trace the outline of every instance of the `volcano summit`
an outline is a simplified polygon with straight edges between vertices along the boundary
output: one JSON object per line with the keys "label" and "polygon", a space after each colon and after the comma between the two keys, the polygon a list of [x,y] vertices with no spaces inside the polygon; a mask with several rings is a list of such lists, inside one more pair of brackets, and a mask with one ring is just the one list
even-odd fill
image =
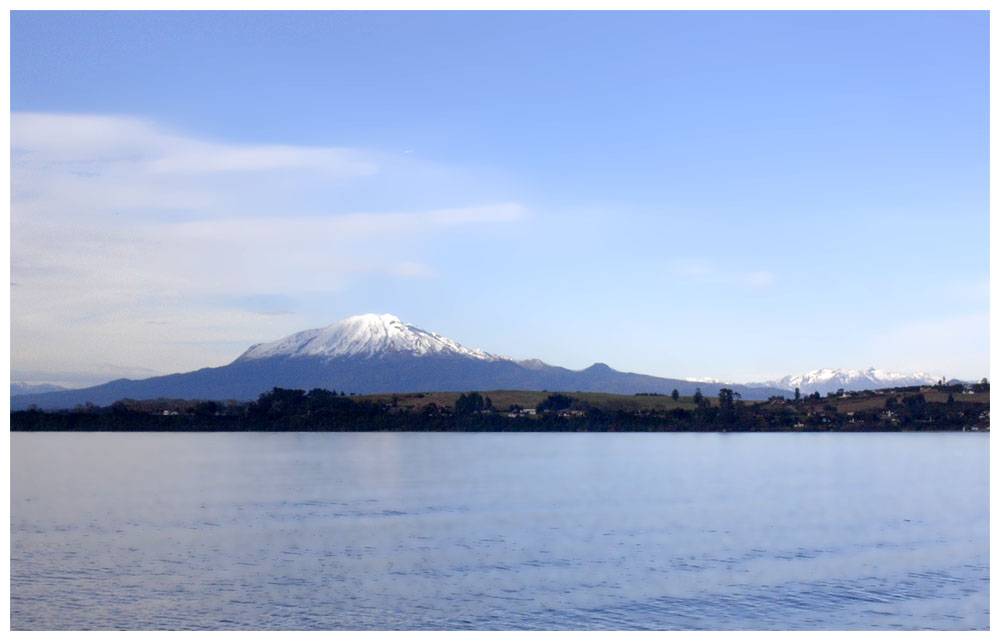
{"label": "volcano summit", "polygon": [[716,395],[721,387],[728,387],[748,399],[765,399],[770,395],[786,393],[780,389],[663,378],[617,371],[601,362],[577,371],[546,364],[536,359],[520,361],[463,346],[450,339],[406,323],[391,314],[366,314],[351,317],[324,328],[305,330],[272,342],[253,345],[229,365],[139,380],[121,379],[84,389],[15,396],[11,398],[12,410],[26,409],[33,405],[41,409],[71,408],[84,403],[107,405],[124,398],[139,399],[172,398],[218,400],[251,400],[275,387],[310,390],[320,388],[359,394],[516,389],[529,390],[606,392],[620,394],[650,393],[669,394],[676,388],[682,396],[692,395],[699,387],[705,395]]}

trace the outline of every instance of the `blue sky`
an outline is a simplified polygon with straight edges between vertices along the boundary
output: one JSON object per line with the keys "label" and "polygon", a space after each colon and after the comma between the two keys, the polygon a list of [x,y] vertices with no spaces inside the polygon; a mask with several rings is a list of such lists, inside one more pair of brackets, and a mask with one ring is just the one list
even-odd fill
{"label": "blue sky", "polygon": [[989,37],[987,12],[219,12],[13,12],[11,16],[12,201],[11,226],[11,379],[81,384],[227,364],[250,345],[366,312],[387,313],[485,351],[577,368],[600,361],[622,370],[674,377],[712,377],[744,383],[822,367],[877,368],[977,379],[988,375],[989,213]]}

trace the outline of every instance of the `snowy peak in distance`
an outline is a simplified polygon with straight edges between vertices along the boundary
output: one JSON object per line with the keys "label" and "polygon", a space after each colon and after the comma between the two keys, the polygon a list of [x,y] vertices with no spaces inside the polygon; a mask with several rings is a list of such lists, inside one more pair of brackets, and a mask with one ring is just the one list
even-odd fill
{"label": "snowy peak in distance", "polygon": [[735,384],[731,381],[717,379],[709,377],[702,377],[700,378],[688,378],[684,380],[694,383],[705,383],[726,385],[730,385]]}
{"label": "snowy peak in distance", "polygon": [[825,368],[816,370],[797,376],[789,376],[759,384],[793,391],[797,387],[804,395],[818,391],[822,393],[832,392],[842,389],[846,391],[922,385],[933,385],[941,379],[926,373],[902,373],[888,372],[871,367],[865,370],[850,370]]}
{"label": "snowy peak in distance", "polygon": [[351,317],[327,327],[302,331],[273,342],[254,345],[238,358],[236,362],[278,357],[307,357],[327,359],[340,358],[374,358],[392,355],[427,356],[459,356],[485,361],[509,360],[505,357],[493,355],[478,349],[469,349],[452,340],[403,322],[392,314],[365,314]]}
{"label": "snowy peak in distance", "polygon": [[50,384],[38,384],[19,382],[11,382],[10,387],[10,396],[25,394],[32,394],[66,390],[67,388],[62,386]]}

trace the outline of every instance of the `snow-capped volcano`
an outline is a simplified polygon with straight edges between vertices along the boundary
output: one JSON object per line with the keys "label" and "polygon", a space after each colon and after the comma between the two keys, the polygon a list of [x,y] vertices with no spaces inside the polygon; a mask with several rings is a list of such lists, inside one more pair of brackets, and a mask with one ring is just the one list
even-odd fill
{"label": "snow-capped volcano", "polygon": [[493,355],[478,349],[470,349],[439,335],[402,322],[399,318],[390,314],[366,314],[351,317],[327,327],[302,331],[272,342],[251,346],[237,361],[244,361],[276,357],[310,357],[329,358],[352,357],[370,358],[392,355],[427,356],[460,356],[485,361],[509,360],[504,357]]}
{"label": "snow-capped volcano", "polygon": [[800,375],[792,375],[759,384],[793,391],[797,387],[803,395],[815,392],[826,393],[842,389],[846,391],[935,384],[941,378],[924,373],[902,373],[888,372],[871,367],[865,370],[851,370],[823,368]]}
{"label": "snow-capped volcano", "polygon": [[[86,403],[108,405],[122,398],[141,399],[168,398],[230,400],[252,400],[275,387],[308,390],[316,388],[361,394],[489,390],[531,390],[599,392],[618,394],[670,394],[674,389],[683,396],[692,396],[699,388],[706,397],[718,394],[722,385],[706,382],[699,383],[618,371],[600,362],[581,370],[571,370],[532,359],[519,361],[463,346],[454,341],[405,323],[391,314],[367,314],[347,319],[324,328],[305,330],[272,342],[254,345],[228,365],[138,380],[121,379],[85,389],[12,396],[11,409],[26,409],[33,405],[43,409],[63,409]],[[764,399],[785,391],[777,388],[725,385],[746,399]]]}

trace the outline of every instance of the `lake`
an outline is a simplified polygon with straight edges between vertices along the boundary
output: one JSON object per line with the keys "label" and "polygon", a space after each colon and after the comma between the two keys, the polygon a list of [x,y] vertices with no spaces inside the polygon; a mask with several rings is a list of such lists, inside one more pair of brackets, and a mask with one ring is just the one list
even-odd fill
{"label": "lake", "polygon": [[989,628],[989,435],[985,433],[550,434],[416,433],[12,433],[11,438],[11,629],[16,630],[463,630],[981,630]]}

